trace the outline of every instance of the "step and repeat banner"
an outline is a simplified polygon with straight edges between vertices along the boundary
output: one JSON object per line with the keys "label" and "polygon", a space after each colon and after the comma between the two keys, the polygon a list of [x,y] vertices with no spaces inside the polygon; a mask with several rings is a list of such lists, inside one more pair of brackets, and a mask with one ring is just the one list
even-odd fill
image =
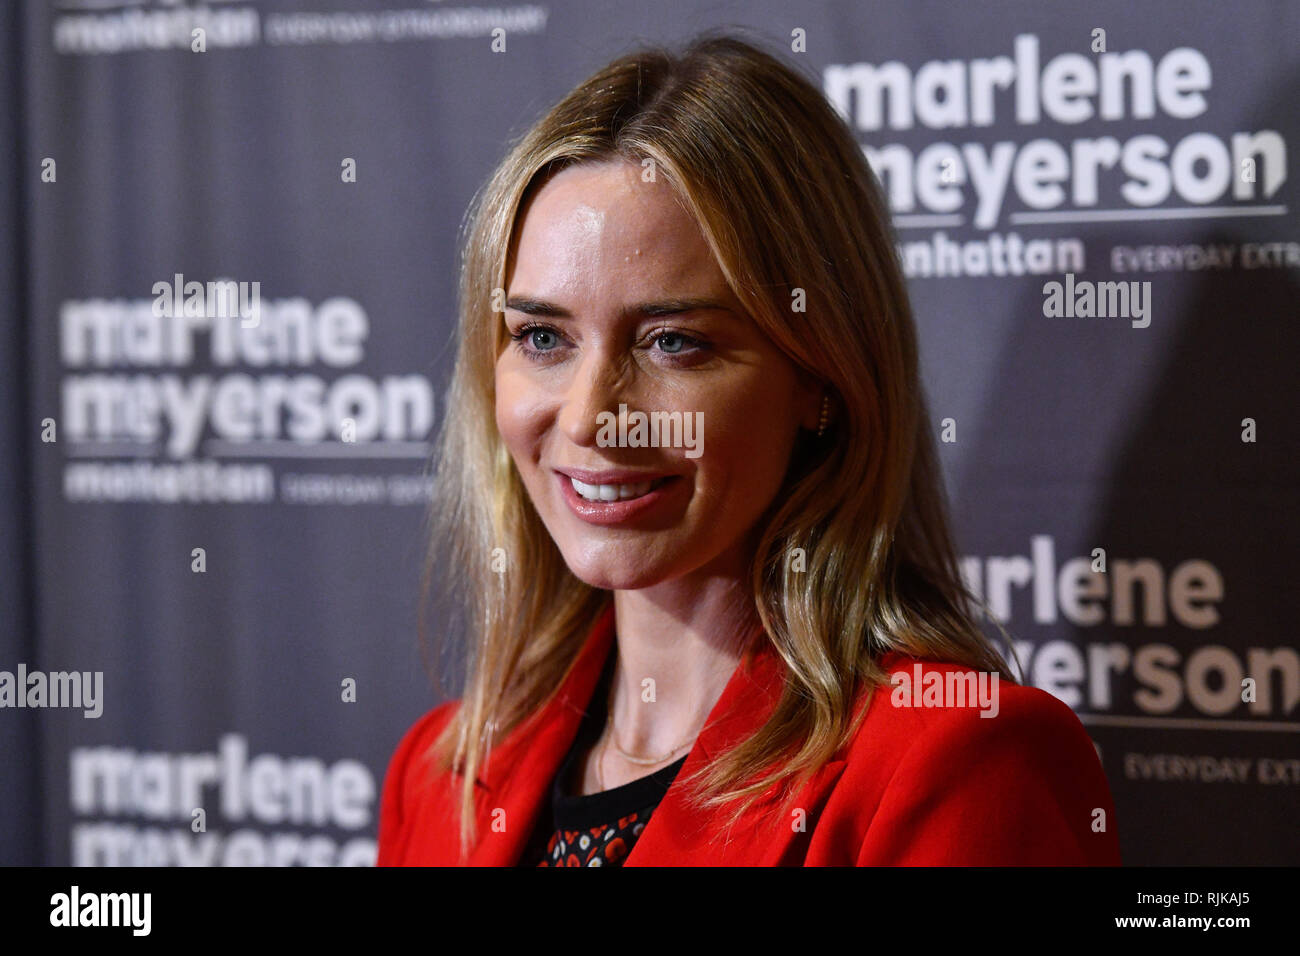
{"label": "step and repeat banner", "polygon": [[2,132],[9,145],[0,221],[2,551],[0,863],[362,865],[374,862],[379,786],[399,736],[455,683],[423,659],[416,624],[432,448],[452,355],[458,229],[470,200],[512,138],[593,69],[646,41],[676,45],[705,28],[740,26],[815,81],[853,129],[889,197],[922,340],[924,374],[968,582],[1015,641],[1026,679],[1071,705],[1095,741],[1115,796],[1126,864],[1300,863],[1300,655],[1297,651],[1297,324],[1300,283],[1300,208],[1293,171],[1300,148],[1300,3],[1060,3],[637,3],[606,0],[482,5],[364,0],[26,0],[4,12]]}

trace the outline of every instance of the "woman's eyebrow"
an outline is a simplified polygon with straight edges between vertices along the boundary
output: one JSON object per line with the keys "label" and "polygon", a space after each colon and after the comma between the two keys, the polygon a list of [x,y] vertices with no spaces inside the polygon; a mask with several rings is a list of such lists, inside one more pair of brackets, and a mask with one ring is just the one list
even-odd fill
{"label": "woman's eyebrow", "polygon": [[698,298],[674,298],[642,304],[627,310],[628,314],[650,317],[664,316],[694,311],[716,310],[731,313],[733,310],[723,302],[706,297]]}
{"label": "woman's eyebrow", "polygon": [[[662,299],[625,308],[623,315],[630,317],[659,317],[695,311],[712,310],[734,313],[730,306],[714,298],[702,297],[687,297]],[[567,309],[545,300],[524,296],[511,296],[506,303],[506,308],[527,314],[557,318],[573,318]]]}
{"label": "woman's eyebrow", "polygon": [[571,313],[559,306],[546,301],[529,297],[522,297],[512,296],[506,300],[506,308],[511,310],[533,315],[562,318],[572,318]]}

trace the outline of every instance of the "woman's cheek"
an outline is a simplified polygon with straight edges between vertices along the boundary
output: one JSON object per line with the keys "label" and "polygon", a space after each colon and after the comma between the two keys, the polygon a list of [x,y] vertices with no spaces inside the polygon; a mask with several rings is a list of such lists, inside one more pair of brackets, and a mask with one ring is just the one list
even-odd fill
{"label": "woman's cheek", "polygon": [[526,446],[535,438],[542,428],[543,408],[534,389],[517,374],[499,370],[496,381],[495,417],[498,430],[509,447],[513,450]]}

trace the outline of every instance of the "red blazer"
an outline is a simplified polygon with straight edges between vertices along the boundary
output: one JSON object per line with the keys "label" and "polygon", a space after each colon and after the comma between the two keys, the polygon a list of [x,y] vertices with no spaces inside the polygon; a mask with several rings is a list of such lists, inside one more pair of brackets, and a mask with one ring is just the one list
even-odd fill
{"label": "red blazer", "polygon": [[[784,680],[784,663],[768,645],[740,662],[677,776],[623,865],[1120,865],[1113,801],[1094,747],[1075,714],[1046,691],[999,682],[999,715],[986,719],[973,707],[894,707],[891,687],[878,688],[855,738],[805,784],[794,806],[805,811],[802,827],[775,805],[758,804],[732,829],[726,842],[709,842],[722,828],[721,817],[691,809],[684,801],[681,780],[710,757],[759,727],[776,702]],[[613,641],[612,604],[594,627],[558,693],[544,708],[501,740],[477,782],[479,841],[468,856],[469,865],[515,865],[545,805],[548,788],[573,739]],[[452,865],[458,863],[458,827],[451,772],[436,773],[424,754],[453,714],[454,700],[431,710],[407,732],[391,760],[381,797],[378,865]],[[894,652],[882,659],[886,668],[913,676],[915,660]],[[956,665],[924,661],[924,670],[962,670]],[[1093,829],[1096,810],[1104,811],[1104,829]]]}

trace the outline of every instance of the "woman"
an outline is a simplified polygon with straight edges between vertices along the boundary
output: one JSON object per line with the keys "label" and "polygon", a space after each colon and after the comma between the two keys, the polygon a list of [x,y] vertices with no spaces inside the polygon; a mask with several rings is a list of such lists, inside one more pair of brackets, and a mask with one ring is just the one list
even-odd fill
{"label": "woman", "polygon": [[1014,685],[1006,663],[973,621],[948,531],[917,367],[915,332],[881,196],[858,145],[816,88],[776,59],[737,39],[699,39],[678,58],[657,50],[622,57],[583,82],[516,144],[476,201],[462,271],[459,350],[440,447],[434,556],[467,606],[471,650],[463,699],[434,708],[404,737],[389,768],[381,804],[379,864],[573,865],[704,864],[1118,864],[1111,796],[1092,745],[1072,711],[1047,693]]}

